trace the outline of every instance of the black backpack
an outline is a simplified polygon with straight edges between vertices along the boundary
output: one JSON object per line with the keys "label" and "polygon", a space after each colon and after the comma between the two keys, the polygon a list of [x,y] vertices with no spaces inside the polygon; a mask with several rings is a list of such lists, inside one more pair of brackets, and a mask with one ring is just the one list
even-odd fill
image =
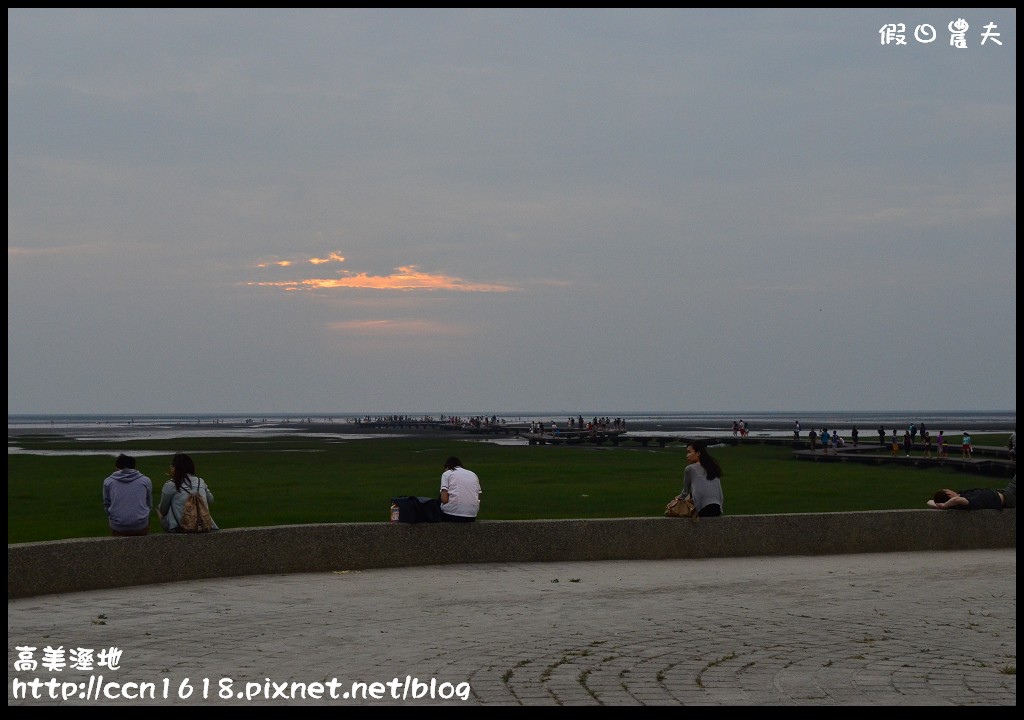
{"label": "black backpack", "polygon": [[397,505],[399,512],[398,523],[429,523],[442,521],[440,502],[437,498],[406,496],[400,496],[391,498],[392,504]]}

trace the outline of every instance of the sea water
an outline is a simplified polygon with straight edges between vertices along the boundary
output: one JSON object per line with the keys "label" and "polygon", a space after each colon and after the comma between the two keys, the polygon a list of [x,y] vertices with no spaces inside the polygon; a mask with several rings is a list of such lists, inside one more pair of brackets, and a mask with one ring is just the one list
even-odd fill
{"label": "sea water", "polygon": [[[736,411],[730,412],[557,412],[453,413],[443,414],[407,413],[400,416],[410,420],[485,419],[502,424],[528,427],[532,422],[548,429],[552,423],[565,430],[571,420],[589,422],[595,419],[617,421],[626,430],[653,436],[664,435],[695,434],[710,438],[732,436],[734,422],[743,421],[751,437],[790,437],[798,420],[803,438],[812,429],[819,432],[826,428],[848,438],[854,426],[864,442],[875,440],[879,425],[889,434],[894,428],[901,433],[911,424],[926,426],[933,435],[942,429],[949,437],[966,430],[977,434],[1015,431],[1016,411],[966,411],[946,412],[924,411],[801,411],[793,412]],[[358,422],[397,416],[382,414],[318,414],[281,413],[261,415],[213,414],[118,415],[112,414],[16,414],[8,416],[9,455],[27,452],[16,445],[18,434],[52,434],[81,441],[111,442],[186,437],[265,437],[286,433],[342,440],[390,437],[387,432],[362,433]],[[498,435],[488,441],[504,443],[526,443],[525,439]],[[132,450],[134,455],[145,456],[150,451]],[[87,450],[74,450],[68,454],[89,454]],[[62,451],[31,451],[55,455]],[[110,450],[98,450],[94,454],[110,454]]]}

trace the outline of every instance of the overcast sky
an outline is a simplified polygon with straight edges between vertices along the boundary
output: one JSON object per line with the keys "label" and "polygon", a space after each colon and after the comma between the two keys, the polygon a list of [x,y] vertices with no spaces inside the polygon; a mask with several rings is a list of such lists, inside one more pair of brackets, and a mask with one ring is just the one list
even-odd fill
{"label": "overcast sky", "polygon": [[[93,10],[8,10],[8,413],[432,413],[861,410],[1016,410],[1016,12],[1011,9],[876,9],[842,10]],[[905,44],[881,42],[887,24],[904,24]],[[965,49],[951,44],[949,24],[966,20]]]}

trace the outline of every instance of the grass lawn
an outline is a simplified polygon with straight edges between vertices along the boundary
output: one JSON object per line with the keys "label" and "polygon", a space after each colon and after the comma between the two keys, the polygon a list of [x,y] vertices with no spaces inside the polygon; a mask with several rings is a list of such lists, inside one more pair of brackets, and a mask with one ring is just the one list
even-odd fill
{"label": "grass lawn", "polygon": [[[681,490],[685,447],[673,445],[666,448],[567,446],[512,446],[452,439],[388,438],[350,441],[286,436],[268,439],[237,437],[135,441],[134,449],[167,450],[167,455],[138,457],[138,469],[153,480],[156,505],[171,455],[178,450],[190,453],[216,497],[211,512],[221,528],[344,522],[387,522],[391,497],[401,495],[436,496],[445,458],[454,454],[480,476],[483,492],[480,519],[533,519],[661,516],[665,503]],[[940,465],[928,469],[852,463],[815,463],[792,460],[790,448],[759,444],[711,449],[722,465],[726,514],[771,514],[922,508],[937,488],[1004,487],[1005,479],[964,474]],[[102,505],[102,480],[113,471],[113,454],[132,451],[133,443],[86,443],[42,437],[17,439],[24,448],[109,450],[110,455],[47,456],[14,454],[8,460],[8,543],[110,535]],[[1005,445],[1004,436],[974,439],[978,445]],[[150,532],[161,532],[154,511]]]}

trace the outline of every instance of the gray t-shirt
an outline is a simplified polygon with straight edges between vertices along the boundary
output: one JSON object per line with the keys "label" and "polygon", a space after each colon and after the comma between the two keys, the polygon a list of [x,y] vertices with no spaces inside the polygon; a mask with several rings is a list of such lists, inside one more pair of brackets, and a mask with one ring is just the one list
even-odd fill
{"label": "gray t-shirt", "polygon": [[708,478],[704,467],[699,463],[692,463],[687,465],[684,471],[684,483],[682,496],[691,495],[698,512],[702,511],[707,505],[716,504],[724,511],[724,498],[720,478]]}

